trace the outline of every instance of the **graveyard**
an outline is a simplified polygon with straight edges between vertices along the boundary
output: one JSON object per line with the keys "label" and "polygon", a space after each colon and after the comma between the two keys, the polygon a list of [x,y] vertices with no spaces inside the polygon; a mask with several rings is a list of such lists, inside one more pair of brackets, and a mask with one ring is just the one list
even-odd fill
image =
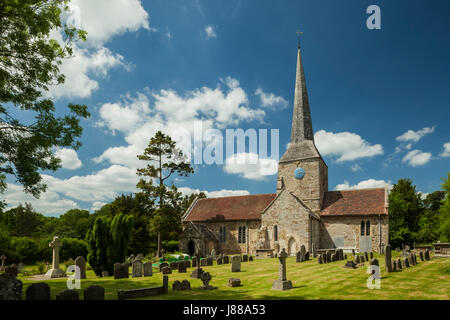
{"label": "graveyard", "polygon": [[[303,262],[296,262],[296,257],[288,257],[286,261],[287,279],[291,281],[293,288],[285,291],[272,290],[272,283],[278,278],[279,258],[256,259],[246,262],[241,262],[240,272],[231,272],[232,263],[217,265],[215,260],[212,266],[201,265],[202,272],[209,272],[211,276],[210,285],[215,288],[211,290],[201,290],[202,280],[189,277],[196,267],[187,268],[187,273],[180,273],[174,269],[168,276],[168,293],[139,299],[200,300],[288,299],[301,300],[305,299],[360,300],[412,300],[417,299],[446,300],[450,299],[450,260],[445,258],[431,257],[431,261],[422,261],[418,259],[417,265],[390,273],[386,272],[384,256],[374,253],[374,257],[379,261],[381,272],[381,289],[369,289],[366,284],[368,262],[362,263],[355,269],[344,268],[346,260],[342,260],[319,265],[316,257]],[[118,291],[161,286],[163,282],[163,275],[154,263],[152,276],[146,277],[132,277],[131,268],[129,278],[115,280],[113,275],[106,277],[96,277],[93,271],[87,268],[86,279],[81,279],[81,287],[79,291],[80,301],[83,296],[83,290],[92,285],[101,285],[105,290],[105,300],[118,300]],[[51,287],[51,300],[55,299],[56,294],[67,289],[67,278],[57,278],[49,280],[29,280],[30,276],[23,276],[19,274],[17,278],[23,282],[23,300],[28,287],[34,283],[45,282]],[[182,281],[186,279],[190,282],[191,290],[174,291],[172,287],[173,282],[177,280]],[[241,286],[230,287],[226,284],[231,277],[240,279]],[[392,259],[396,259],[400,256],[397,251],[392,251]],[[31,270],[34,266],[25,266],[24,270]],[[352,260],[350,252],[347,260]]]}

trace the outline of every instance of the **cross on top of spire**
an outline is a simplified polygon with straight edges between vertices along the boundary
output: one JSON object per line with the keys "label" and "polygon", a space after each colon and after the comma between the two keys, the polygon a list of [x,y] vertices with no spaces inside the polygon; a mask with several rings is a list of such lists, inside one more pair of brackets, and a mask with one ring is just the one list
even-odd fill
{"label": "cross on top of spire", "polygon": [[296,33],[298,38],[298,48],[300,48],[300,35],[301,35],[304,33],[298,29]]}

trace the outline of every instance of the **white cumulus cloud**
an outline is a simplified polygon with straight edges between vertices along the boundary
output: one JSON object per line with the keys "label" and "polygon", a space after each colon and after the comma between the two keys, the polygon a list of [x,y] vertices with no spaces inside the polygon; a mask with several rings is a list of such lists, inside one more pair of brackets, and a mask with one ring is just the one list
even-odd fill
{"label": "white cumulus cloud", "polygon": [[82,162],[81,161],[78,157],[78,155],[76,151],[72,149],[63,148],[55,151],[55,156],[61,159],[61,164],[62,168],[73,170],[80,168],[82,166]]}
{"label": "white cumulus cloud", "polygon": [[440,155],[440,156],[445,157],[450,157],[450,142],[448,142],[443,145],[444,150],[443,151]]}
{"label": "white cumulus cloud", "polygon": [[262,107],[265,107],[273,109],[278,108],[286,108],[288,105],[288,101],[284,99],[284,98],[280,96],[276,96],[275,94],[271,93],[265,93],[261,88],[257,88],[256,92],[255,90],[255,95],[259,96],[260,102]]}
{"label": "white cumulus cloud", "polygon": [[217,38],[217,35],[215,31],[214,26],[210,25],[206,25],[204,30],[205,30],[207,40],[208,39]]}
{"label": "white cumulus cloud", "polygon": [[391,189],[392,185],[390,181],[386,182],[383,180],[368,179],[360,182],[354,185],[349,185],[351,184],[347,181],[343,181],[345,183],[336,185],[335,189],[333,190],[351,190],[358,189],[377,188],[384,188],[387,183],[389,189]]}
{"label": "white cumulus cloud", "polygon": [[269,175],[273,175],[277,173],[278,167],[278,161],[273,159],[265,158],[259,158],[258,154],[252,153],[238,153],[233,155],[226,159],[224,167],[224,172],[231,174],[237,174],[247,179],[254,180],[261,180],[265,179]]}
{"label": "white cumulus cloud", "polygon": [[396,138],[397,141],[402,142],[409,142],[407,141],[417,142],[426,135],[431,133],[435,131],[435,126],[431,127],[424,127],[424,128],[417,131],[409,130]]}
{"label": "white cumulus cloud", "polygon": [[406,154],[402,160],[402,162],[406,162],[410,165],[414,167],[424,165],[430,161],[432,156],[432,154],[428,152],[422,152],[421,150],[415,149],[417,150],[413,150]]}
{"label": "white cumulus cloud", "polygon": [[383,154],[383,147],[379,144],[372,145],[357,134],[348,132],[342,132],[338,133],[328,132],[324,130],[319,130],[314,136],[316,146],[321,154],[325,156],[336,156],[338,157],[337,161],[339,162],[355,160],[361,158],[365,158]]}

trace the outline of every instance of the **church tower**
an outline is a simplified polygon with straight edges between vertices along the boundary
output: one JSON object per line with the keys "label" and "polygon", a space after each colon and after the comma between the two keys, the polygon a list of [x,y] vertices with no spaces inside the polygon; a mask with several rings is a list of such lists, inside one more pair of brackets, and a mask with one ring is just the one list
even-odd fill
{"label": "church tower", "polygon": [[319,214],[325,192],[328,191],[328,168],[317,149],[315,145],[305,78],[301,57],[300,42],[298,48],[295,90],[291,136],[288,148],[279,161],[278,171],[277,192],[278,193],[285,189],[300,199],[314,212]]}

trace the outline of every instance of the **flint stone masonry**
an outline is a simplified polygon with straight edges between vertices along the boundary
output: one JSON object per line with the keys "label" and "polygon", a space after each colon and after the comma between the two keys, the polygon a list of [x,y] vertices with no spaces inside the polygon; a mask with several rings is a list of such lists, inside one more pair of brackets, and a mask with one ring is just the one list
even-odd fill
{"label": "flint stone masonry", "polygon": [[27,288],[26,293],[26,300],[50,300],[50,288],[48,284],[44,282],[39,282],[41,283],[36,283],[32,284]]}
{"label": "flint stone masonry", "polygon": [[104,300],[105,298],[105,290],[102,286],[98,285],[92,285],[88,287],[83,291],[84,300]]}
{"label": "flint stone masonry", "polygon": [[86,279],[86,260],[81,256],[80,256],[75,259],[75,265],[79,267],[80,273],[80,279]]}
{"label": "flint stone masonry", "polygon": [[79,294],[77,290],[69,289],[65,290],[64,290],[56,294],[56,300],[79,300]]}

